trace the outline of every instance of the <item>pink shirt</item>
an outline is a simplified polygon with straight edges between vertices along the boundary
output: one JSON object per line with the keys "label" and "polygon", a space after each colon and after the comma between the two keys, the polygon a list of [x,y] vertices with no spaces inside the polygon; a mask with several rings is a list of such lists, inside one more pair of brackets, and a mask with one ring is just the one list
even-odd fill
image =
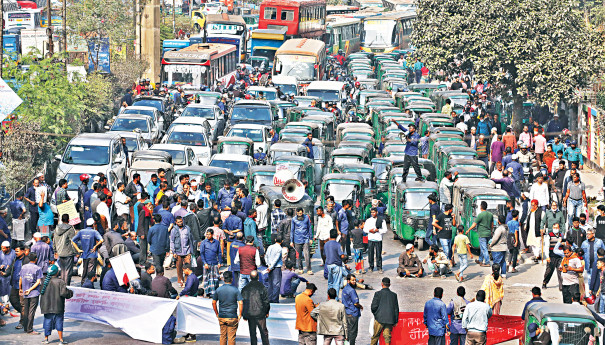
{"label": "pink shirt", "polygon": [[524,142],[528,147],[529,148],[531,148],[532,144],[532,135],[528,132],[522,132],[519,136],[519,140]]}
{"label": "pink shirt", "polygon": [[539,154],[543,154],[545,151],[547,142],[544,136],[539,134],[540,135],[538,135],[534,137],[535,149],[535,153]]}

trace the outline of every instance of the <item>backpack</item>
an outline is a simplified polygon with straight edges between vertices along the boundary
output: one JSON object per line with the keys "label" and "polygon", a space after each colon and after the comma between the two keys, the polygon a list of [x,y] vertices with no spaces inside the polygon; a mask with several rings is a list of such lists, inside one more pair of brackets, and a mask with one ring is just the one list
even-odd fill
{"label": "backpack", "polygon": [[462,297],[458,296],[452,299],[452,301],[454,306],[453,309],[453,318],[457,320],[461,320],[463,316],[464,311],[466,307],[466,302]]}

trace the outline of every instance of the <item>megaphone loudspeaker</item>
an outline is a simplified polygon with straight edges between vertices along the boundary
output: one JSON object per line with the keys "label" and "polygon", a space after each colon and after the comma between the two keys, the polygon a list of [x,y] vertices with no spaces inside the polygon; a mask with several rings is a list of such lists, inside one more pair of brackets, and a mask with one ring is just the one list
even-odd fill
{"label": "megaphone loudspeaker", "polygon": [[290,179],[284,183],[282,189],[282,193],[285,199],[290,202],[296,202],[300,201],[303,197],[305,193],[304,185],[300,181],[296,179]]}

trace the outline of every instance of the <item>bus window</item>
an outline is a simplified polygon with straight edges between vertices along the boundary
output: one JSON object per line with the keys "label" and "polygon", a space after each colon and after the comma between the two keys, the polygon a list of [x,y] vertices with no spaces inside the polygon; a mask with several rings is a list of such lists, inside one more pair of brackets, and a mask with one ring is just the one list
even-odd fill
{"label": "bus window", "polygon": [[264,19],[276,19],[277,15],[277,9],[273,7],[266,7],[265,10],[264,15]]}
{"label": "bus window", "polygon": [[281,20],[284,21],[293,21],[294,19],[294,11],[292,10],[282,10],[281,13]]}

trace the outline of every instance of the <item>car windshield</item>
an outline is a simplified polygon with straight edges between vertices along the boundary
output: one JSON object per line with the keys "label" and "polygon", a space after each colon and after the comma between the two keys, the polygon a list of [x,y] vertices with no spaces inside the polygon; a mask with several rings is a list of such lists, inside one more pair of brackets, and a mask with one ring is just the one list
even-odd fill
{"label": "car windshield", "polygon": [[336,202],[341,202],[346,199],[354,199],[355,184],[342,184],[332,183],[327,186],[331,196],[333,196]]}
{"label": "car windshield", "polygon": [[150,130],[148,126],[148,121],[146,118],[140,119],[117,118],[111,127],[111,131],[126,131],[131,132],[137,130],[137,129],[144,133],[149,133]]}
{"label": "car windshield", "polygon": [[405,193],[405,202],[403,208],[411,210],[428,210],[430,206],[428,200],[429,196],[435,192],[431,191],[414,191],[410,190]]}
{"label": "car windshield", "polygon": [[71,145],[67,147],[67,148],[65,153],[63,157],[63,163],[69,164],[88,165],[104,165],[109,164],[109,146],[93,146],[75,145]]}
{"label": "car windshield", "polygon": [[209,165],[215,167],[225,168],[230,171],[236,176],[246,176],[248,171],[249,166],[248,161],[244,161],[222,160],[212,160]]}
{"label": "car windshield", "polygon": [[154,150],[156,150],[163,151],[169,153],[172,157],[172,163],[175,165],[185,165],[186,163],[185,151],[183,150],[177,150],[159,149],[160,148]]}
{"label": "car windshield", "polygon": [[81,183],[79,176],[82,174],[76,173],[69,173],[65,175],[64,179],[66,179],[68,183],[67,191],[77,191],[79,186]]}
{"label": "car windshield", "polygon": [[259,190],[261,186],[265,185],[266,186],[274,186],[273,179],[273,175],[255,175],[253,181],[254,181],[253,186],[253,191],[257,191]]}
{"label": "car windshield", "polygon": [[228,154],[236,154],[247,155],[249,146],[245,144],[244,144],[223,143],[222,149],[221,153]]}
{"label": "car windshield", "polygon": [[263,92],[263,95],[264,99],[269,100],[274,100],[277,98],[277,94],[276,91],[258,90],[250,90],[249,93],[253,95],[257,98],[260,98],[260,92]]}
{"label": "car windshield", "polygon": [[190,107],[189,107],[186,107],[181,115],[181,116],[186,117],[196,117],[208,119],[214,119],[214,115],[215,113],[213,108]]}
{"label": "car windshield", "polygon": [[388,46],[392,44],[392,38],[395,28],[396,20],[369,20],[364,22],[364,35],[362,40],[367,47],[383,47]]}
{"label": "car windshield", "polygon": [[364,181],[366,187],[371,188],[375,187],[374,186],[373,174],[369,172],[353,172],[356,174],[362,177],[363,177]]}
{"label": "car windshield", "polygon": [[476,200],[476,213],[477,215],[483,211],[479,208],[483,200],[487,203],[487,211],[491,212],[494,216],[498,214],[498,206],[501,205],[506,205],[506,200],[502,199],[480,199],[480,198]]}
{"label": "car windshield", "polygon": [[318,97],[319,98],[323,100],[321,101],[331,101],[329,102],[336,101],[336,102],[340,101],[339,92],[335,90],[307,90],[307,95],[310,96]]}
{"label": "car windshield", "polygon": [[145,99],[141,100],[135,100],[133,104],[131,105],[136,106],[144,106],[153,107],[157,109],[158,111],[162,111],[162,105],[163,105],[161,100],[156,100]]}
{"label": "car windshield", "polygon": [[232,111],[231,118],[232,122],[244,121],[257,122],[261,122],[270,123],[272,119],[272,114],[270,108],[265,106],[239,106],[235,105]]}
{"label": "car windshield", "polygon": [[298,94],[296,87],[296,85],[290,84],[275,84],[275,86],[279,86],[281,91],[285,94],[294,94],[294,95]]}
{"label": "car windshield", "polygon": [[166,142],[170,144],[181,144],[191,146],[200,146],[204,147],[207,146],[204,133],[194,132],[183,132],[173,131],[170,135]]}
{"label": "car windshield", "polygon": [[138,139],[136,138],[131,138],[129,137],[124,139],[126,139],[126,145],[129,152],[133,152],[139,149],[138,144]]}
{"label": "car windshield", "polygon": [[239,137],[245,137],[250,139],[255,142],[262,142],[263,140],[262,130],[258,129],[232,128],[229,132],[227,136],[230,137],[236,136]]}
{"label": "car windshield", "polygon": [[336,156],[338,157],[334,157],[334,165],[344,164],[351,163],[361,163],[358,157]]}
{"label": "car windshield", "polygon": [[154,114],[155,113],[151,110],[147,110],[135,109],[127,108],[120,114],[134,114],[145,115],[150,117],[153,118]]}
{"label": "car windshield", "polygon": [[384,180],[388,179],[388,169],[387,171],[388,165],[385,163],[372,162],[372,167],[374,168],[377,179]]}

